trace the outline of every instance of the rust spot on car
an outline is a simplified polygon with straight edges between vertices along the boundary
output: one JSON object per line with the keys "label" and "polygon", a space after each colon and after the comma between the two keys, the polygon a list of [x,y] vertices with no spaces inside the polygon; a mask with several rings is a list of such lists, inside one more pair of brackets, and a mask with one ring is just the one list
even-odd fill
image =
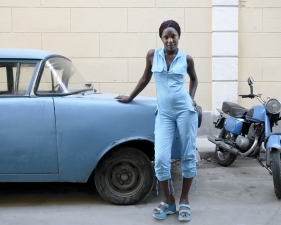
{"label": "rust spot on car", "polygon": [[116,141],[115,141],[110,145],[115,145],[116,143]]}

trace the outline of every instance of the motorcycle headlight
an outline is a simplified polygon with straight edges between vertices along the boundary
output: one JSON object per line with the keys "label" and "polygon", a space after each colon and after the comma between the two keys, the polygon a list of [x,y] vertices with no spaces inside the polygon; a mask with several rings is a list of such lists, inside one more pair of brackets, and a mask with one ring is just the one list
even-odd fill
{"label": "motorcycle headlight", "polygon": [[267,101],[265,106],[267,111],[272,114],[278,114],[281,110],[281,104],[279,100],[274,98],[272,98]]}

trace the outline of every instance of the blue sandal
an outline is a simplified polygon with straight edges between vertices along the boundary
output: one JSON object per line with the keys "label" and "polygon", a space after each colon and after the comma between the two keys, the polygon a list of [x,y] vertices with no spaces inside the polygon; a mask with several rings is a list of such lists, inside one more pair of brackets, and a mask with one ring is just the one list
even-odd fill
{"label": "blue sandal", "polygon": [[165,219],[167,215],[172,214],[174,214],[176,211],[176,205],[177,204],[173,203],[169,205],[163,202],[162,202],[159,204],[166,207],[166,209],[164,212],[161,208],[157,207],[155,209],[159,211],[159,214],[157,214],[153,213],[153,217],[155,217],[157,219]]}
{"label": "blue sandal", "polygon": [[[179,213],[178,217],[179,221],[190,221],[191,219],[191,214],[190,210],[191,208],[189,204],[181,204],[178,206],[182,207],[189,208],[185,210],[180,210]],[[183,216],[184,215],[180,215],[183,213],[187,214]]]}

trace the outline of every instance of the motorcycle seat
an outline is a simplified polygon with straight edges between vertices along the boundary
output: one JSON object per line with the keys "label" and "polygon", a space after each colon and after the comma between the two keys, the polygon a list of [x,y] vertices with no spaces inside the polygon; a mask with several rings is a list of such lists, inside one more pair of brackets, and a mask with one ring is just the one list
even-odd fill
{"label": "motorcycle seat", "polygon": [[222,109],[223,112],[233,117],[238,118],[245,118],[246,113],[247,115],[248,110],[245,108],[235,103],[231,102],[223,102]]}

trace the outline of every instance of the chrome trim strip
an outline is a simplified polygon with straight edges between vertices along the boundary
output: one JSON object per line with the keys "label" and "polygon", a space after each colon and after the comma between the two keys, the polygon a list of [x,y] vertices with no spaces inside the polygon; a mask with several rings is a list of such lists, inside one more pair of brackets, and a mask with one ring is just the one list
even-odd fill
{"label": "chrome trim strip", "polygon": [[42,60],[41,60],[38,66],[38,67],[35,77],[34,77],[32,86],[30,92],[30,97],[36,97],[35,93],[34,95],[34,90],[35,84],[37,80],[40,69],[41,68]]}

